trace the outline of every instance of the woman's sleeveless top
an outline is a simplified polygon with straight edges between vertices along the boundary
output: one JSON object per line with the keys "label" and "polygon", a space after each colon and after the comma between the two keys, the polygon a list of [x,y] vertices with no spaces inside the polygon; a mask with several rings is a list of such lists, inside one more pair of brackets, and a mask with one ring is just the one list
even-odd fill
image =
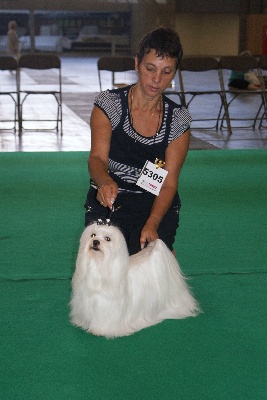
{"label": "woman's sleeveless top", "polygon": [[[130,112],[128,106],[128,97],[131,86],[102,92],[95,98],[94,104],[102,110],[111,122],[112,132],[108,164],[109,174],[118,185],[120,191],[142,192],[143,191],[140,187],[136,186],[136,182],[147,160],[154,162],[156,158],[165,161],[165,152],[169,144],[189,129],[191,121],[191,117],[187,109],[178,105],[163,94],[163,113],[162,122],[157,133],[151,137],[146,137],[139,134],[132,126]],[[91,186],[96,187],[92,181]]]}

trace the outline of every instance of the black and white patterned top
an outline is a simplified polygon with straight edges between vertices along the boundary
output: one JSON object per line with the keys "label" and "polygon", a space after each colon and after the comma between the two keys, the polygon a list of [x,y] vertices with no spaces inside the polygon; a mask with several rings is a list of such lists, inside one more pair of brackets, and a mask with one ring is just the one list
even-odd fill
{"label": "black and white patterned top", "polygon": [[[162,122],[157,133],[151,137],[145,137],[140,134],[133,128],[128,103],[128,98],[131,85],[124,88],[102,91],[95,99],[94,104],[102,110],[111,122],[112,130],[108,167],[110,175],[117,183],[120,191],[128,191],[139,192],[143,190],[135,184],[138,178],[144,165],[147,160],[154,162],[156,157],[165,161],[165,151],[169,144],[189,129],[191,121],[191,117],[187,109],[178,105],[163,94],[163,113]],[[96,187],[92,181],[91,186]]]}

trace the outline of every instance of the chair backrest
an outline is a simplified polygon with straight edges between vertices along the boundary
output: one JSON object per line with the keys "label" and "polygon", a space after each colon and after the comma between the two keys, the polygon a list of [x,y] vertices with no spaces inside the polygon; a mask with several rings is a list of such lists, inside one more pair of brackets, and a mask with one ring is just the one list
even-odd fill
{"label": "chair backrest", "polygon": [[98,59],[98,64],[97,62],[98,70],[104,70],[114,72],[122,72],[126,71],[135,70],[135,61],[134,57],[128,56],[113,56],[115,57],[109,56],[111,57],[102,57]]}
{"label": "chair backrest", "polygon": [[[18,65],[18,83],[19,91],[24,91],[28,83],[21,73],[22,69],[27,69],[32,70],[32,74],[34,74],[34,79],[39,85],[43,85],[47,84],[48,80],[52,80],[54,85],[58,85],[58,90],[61,94],[62,88],[61,63],[59,56],[52,54],[24,54],[19,58]],[[56,71],[58,73],[51,75],[50,70]],[[36,91],[41,90],[37,85],[34,90]],[[39,71],[36,76],[34,71]],[[50,91],[45,89],[44,89],[45,92]]]}
{"label": "chair backrest", "polygon": [[0,56],[0,70],[8,70],[13,71],[17,69],[18,65],[18,64],[15,58],[11,56]]}
{"label": "chair backrest", "polygon": [[112,86],[115,87],[119,87],[127,85],[127,83],[116,83],[115,80],[115,74],[116,72],[120,72],[135,71],[135,61],[134,57],[128,56],[107,56],[105,57],[101,57],[99,58],[97,63],[99,82],[100,86],[100,90],[102,90],[101,79],[101,75],[100,71],[110,71],[112,74]]}
{"label": "chair backrest", "polygon": [[258,61],[255,57],[251,56],[237,55],[239,56],[223,56],[219,58],[220,69],[236,70],[239,71],[245,72],[251,69],[255,69],[258,65]]}
{"label": "chair backrest", "polygon": [[40,69],[50,69],[55,68],[60,69],[61,67],[61,62],[60,58],[56,55],[50,54],[26,54],[21,56],[18,62],[18,64],[19,68]]}
{"label": "chair backrest", "polygon": [[263,55],[259,57],[258,62],[258,68],[262,69],[263,70],[267,70],[267,55]]}
{"label": "chair backrest", "polygon": [[187,71],[198,72],[204,71],[215,70],[219,68],[219,63],[217,59],[213,57],[187,57],[183,58],[179,68],[182,71]]}

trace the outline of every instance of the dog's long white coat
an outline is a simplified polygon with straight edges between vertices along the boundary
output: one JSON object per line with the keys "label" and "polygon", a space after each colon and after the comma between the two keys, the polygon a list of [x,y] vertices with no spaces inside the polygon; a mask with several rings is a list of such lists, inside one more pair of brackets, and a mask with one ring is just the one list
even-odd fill
{"label": "dog's long white coat", "polygon": [[[158,239],[140,252],[129,257],[125,240],[118,228],[112,226],[92,224],[85,229],[81,237],[75,272],[72,280],[71,319],[72,323],[94,334],[109,337],[125,336],[144,328],[158,323],[165,319],[178,319],[196,315],[199,311],[198,304],[190,292],[176,259],[172,253],[160,239]],[[98,245],[93,247],[93,241]]]}

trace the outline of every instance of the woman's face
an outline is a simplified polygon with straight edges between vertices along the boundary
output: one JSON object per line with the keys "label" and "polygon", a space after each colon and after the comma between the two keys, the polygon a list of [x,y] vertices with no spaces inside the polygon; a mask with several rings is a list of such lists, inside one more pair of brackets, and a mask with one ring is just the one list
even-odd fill
{"label": "woman's face", "polygon": [[153,48],[149,53],[145,54],[144,58],[139,65],[137,59],[135,60],[136,68],[139,72],[139,79],[138,81],[142,89],[148,97],[152,97],[156,96],[162,93],[168,86],[174,77],[176,72],[176,59],[168,57],[159,57]]}

